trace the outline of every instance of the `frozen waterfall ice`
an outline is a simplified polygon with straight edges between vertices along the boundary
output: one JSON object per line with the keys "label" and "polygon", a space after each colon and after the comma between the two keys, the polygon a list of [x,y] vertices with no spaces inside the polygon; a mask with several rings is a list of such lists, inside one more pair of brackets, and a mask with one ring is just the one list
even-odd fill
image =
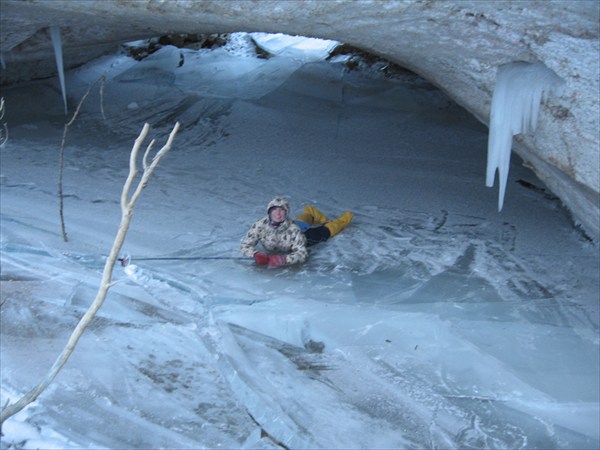
{"label": "frozen waterfall ice", "polygon": [[517,134],[535,130],[541,101],[545,101],[550,91],[559,95],[564,85],[564,80],[558,76],[542,63],[532,63],[518,62],[505,65],[499,68],[492,99],[489,131],[486,182],[486,186],[493,187],[496,171],[498,169],[499,189],[498,211],[502,210],[504,199],[509,168],[512,141],[512,137]]}
{"label": "frozen waterfall ice", "polygon": [[67,105],[66,92],[64,72],[64,67],[62,49],[62,43],[60,31],[59,27],[53,26],[49,29],[54,50],[58,73],[64,105],[65,110],[65,114],[67,114]]}

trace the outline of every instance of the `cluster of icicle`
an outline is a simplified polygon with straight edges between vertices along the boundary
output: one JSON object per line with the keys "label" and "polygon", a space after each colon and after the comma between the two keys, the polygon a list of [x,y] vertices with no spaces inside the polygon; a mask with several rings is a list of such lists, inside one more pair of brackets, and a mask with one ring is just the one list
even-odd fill
{"label": "cluster of icicle", "polygon": [[546,100],[550,93],[560,95],[564,87],[564,81],[551,70],[541,63],[534,64],[521,62],[504,65],[499,68],[492,99],[489,131],[486,182],[486,186],[493,187],[496,169],[499,177],[499,190],[498,211],[502,210],[503,206],[509,168],[513,135],[535,131],[541,102]]}

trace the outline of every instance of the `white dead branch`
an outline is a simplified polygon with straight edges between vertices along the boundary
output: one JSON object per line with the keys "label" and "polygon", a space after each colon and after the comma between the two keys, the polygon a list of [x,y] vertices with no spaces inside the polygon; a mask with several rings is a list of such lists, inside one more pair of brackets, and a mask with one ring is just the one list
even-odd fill
{"label": "white dead branch", "polygon": [[2,124],[2,128],[0,128],[0,148],[3,148],[8,140],[8,127],[7,123],[2,123],[4,116],[5,112],[5,102],[4,97],[0,98],[0,122]]}
{"label": "white dead branch", "polygon": [[82,106],[92,89],[99,80],[100,84],[100,108],[103,119],[106,120],[103,103],[104,82],[106,78],[106,75],[102,75],[99,79],[90,86],[80,101],[70,121],[65,124],[59,155],[59,168],[58,185],[59,207],[59,215],[61,227],[61,230],[64,242],[68,241],[64,219],[64,215],[63,211],[64,207],[63,184],[64,162],[64,150],[69,127],[74,123],[80,112]]}
{"label": "white dead branch", "polygon": [[31,390],[15,403],[6,405],[2,410],[0,416],[0,426],[8,418],[17,413],[34,401],[44,391],[57,375],[73,352],[77,343],[88,325],[102,305],[111,286],[112,272],[125,239],[131,220],[134,206],[143,189],[147,184],[155,168],[171,148],[173,140],[181,125],[177,122],[172,130],[166,143],[154,156],[149,162],[149,155],[155,141],[151,141],[143,156],[142,162],[143,172],[141,177],[134,189],[134,182],[138,174],[137,163],[139,151],[148,133],[150,127],[146,123],[135,142],[130,155],[129,173],[122,190],[121,199],[121,219],[118,231],[104,267],[101,283],[95,299],[74,329],[66,345],[46,376]]}

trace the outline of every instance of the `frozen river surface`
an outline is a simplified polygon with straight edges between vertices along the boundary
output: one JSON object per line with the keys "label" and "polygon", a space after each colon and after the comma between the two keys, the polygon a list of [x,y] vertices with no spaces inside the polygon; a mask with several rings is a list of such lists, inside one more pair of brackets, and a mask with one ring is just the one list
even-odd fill
{"label": "frozen river surface", "polygon": [[[487,129],[426,82],[406,72],[387,79],[376,66],[348,70],[344,62],[325,61],[326,50],[307,42],[262,37],[278,55],[267,60],[253,57],[241,38],[224,48],[196,51],[166,47],[139,63],[124,56],[107,57],[65,75],[72,113],[90,84],[106,73],[102,96],[96,84],[66,138],[64,183],[67,244],[61,238],[57,197],[58,157],[65,118],[56,79],[3,90],[11,139],[1,148],[1,403],[16,400],[44,376],[95,295],[106,256],[118,227],[120,191],[128,172],[129,149],[146,121],[160,147],[176,120],[183,124],[171,152],[161,163],[137,204],[125,248],[132,256],[131,266],[114,268],[115,285],[63,371],[35,403],[3,424],[2,448],[288,448],[512,448],[599,448],[599,248],[583,237],[558,201],[523,163],[513,156],[504,211],[497,213],[497,190],[485,188]],[[312,248],[309,261],[302,266],[269,271],[240,258],[239,241],[275,195],[287,195],[295,212],[312,203],[332,217],[350,209],[355,217],[349,228],[328,242]],[[147,260],[152,257],[189,259]]]}

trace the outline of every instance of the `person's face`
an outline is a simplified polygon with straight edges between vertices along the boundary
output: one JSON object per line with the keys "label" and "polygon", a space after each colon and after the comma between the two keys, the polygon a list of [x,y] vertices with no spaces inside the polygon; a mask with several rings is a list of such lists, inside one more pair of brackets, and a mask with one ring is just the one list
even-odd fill
{"label": "person's face", "polygon": [[271,212],[271,220],[274,222],[278,223],[284,221],[286,217],[286,213],[284,209],[282,208],[273,208]]}

